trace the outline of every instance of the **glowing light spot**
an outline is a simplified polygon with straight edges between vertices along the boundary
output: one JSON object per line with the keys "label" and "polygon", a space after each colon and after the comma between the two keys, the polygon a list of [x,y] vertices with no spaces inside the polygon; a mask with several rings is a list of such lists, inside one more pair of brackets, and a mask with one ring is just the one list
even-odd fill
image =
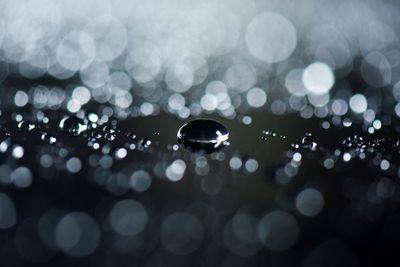
{"label": "glowing light spot", "polygon": [[264,62],[273,63],[287,59],[293,52],[297,44],[297,35],[296,30],[291,22],[283,16],[277,13],[270,12],[266,12],[255,17],[248,25],[245,36],[245,42],[250,53],[256,58]]}
{"label": "glowing light spot", "polygon": [[331,89],[334,84],[335,80],[334,75],[330,67],[324,63],[316,62],[309,65],[304,71],[302,76],[302,80],[305,87],[309,92],[318,95],[327,93]]}
{"label": "glowing light spot", "polygon": [[349,101],[350,108],[351,108],[353,112],[358,113],[362,113],[366,111],[368,105],[367,100],[364,95],[360,94],[356,94],[352,96]]}

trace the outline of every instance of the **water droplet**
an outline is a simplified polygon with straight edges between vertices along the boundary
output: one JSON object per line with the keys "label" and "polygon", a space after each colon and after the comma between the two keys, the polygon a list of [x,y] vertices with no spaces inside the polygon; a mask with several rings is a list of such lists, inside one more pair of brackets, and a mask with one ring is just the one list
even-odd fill
{"label": "water droplet", "polygon": [[6,128],[4,127],[0,129],[0,138],[1,140],[6,139],[6,138],[11,136],[11,134],[9,130]]}
{"label": "water droplet", "polygon": [[91,138],[95,139],[99,139],[103,136],[102,135],[101,133],[97,131],[93,131],[91,134]]}
{"label": "water droplet", "polygon": [[315,150],[317,146],[317,143],[315,138],[310,133],[306,133],[302,140],[302,144],[303,148],[312,149],[310,150]]}
{"label": "water droplet", "polygon": [[[278,134],[277,133],[273,131],[264,130],[262,131],[262,135],[261,139],[264,141],[268,140],[271,137],[275,138],[278,137]],[[280,134],[279,133],[279,138],[284,139],[286,139],[286,135],[282,134]]]}
{"label": "water droplet", "polygon": [[395,147],[400,148],[400,140],[398,140],[397,142],[396,140]]}
{"label": "water droplet", "polygon": [[104,135],[104,136],[106,140],[111,141],[115,140],[116,136],[116,133],[114,132],[109,132]]}
{"label": "water droplet", "polygon": [[76,136],[80,135],[82,133],[87,130],[87,126],[83,120],[79,118],[75,117],[66,117],[60,121],[59,127],[65,132],[69,135]]}
{"label": "water droplet", "polygon": [[115,126],[107,125],[103,127],[103,131],[104,133],[108,133],[112,134],[117,132],[117,130]]}
{"label": "water droplet", "polygon": [[136,136],[133,132],[129,132],[127,135],[127,138],[131,140],[133,140],[137,137]]}
{"label": "water droplet", "polygon": [[57,140],[56,137],[48,133],[43,133],[41,136],[41,140],[42,140],[50,144],[54,144]]}
{"label": "water droplet", "polygon": [[150,139],[145,139],[141,140],[141,145],[144,149],[148,149],[151,145],[152,143]]}
{"label": "water droplet", "polygon": [[202,150],[210,153],[218,150],[225,146],[227,141],[229,137],[229,133],[223,125],[216,121],[208,119],[197,119],[188,122],[181,127],[178,132],[177,135],[178,142],[183,144],[186,147],[194,151]]}
{"label": "water droplet", "polygon": [[343,141],[343,145],[345,145],[347,147],[352,147],[353,146],[353,142],[351,141],[350,137],[348,138]]}
{"label": "water droplet", "polygon": [[35,124],[28,121],[22,121],[18,123],[18,128],[21,130],[29,132],[30,131],[34,129],[35,128]]}

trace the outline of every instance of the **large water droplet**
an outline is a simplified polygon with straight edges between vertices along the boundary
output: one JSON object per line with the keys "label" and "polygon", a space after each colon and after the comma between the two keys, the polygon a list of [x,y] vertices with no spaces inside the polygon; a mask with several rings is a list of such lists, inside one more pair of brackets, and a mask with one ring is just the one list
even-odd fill
{"label": "large water droplet", "polygon": [[229,133],[225,127],[220,123],[216,121],[208,119],[197,119],[188,122],[182,126],[179,130],[177,134],[178,142],[182,144],[186,147],[193,151],[197,151],[201,150],[205,151],[209,153],[216,151],[224,147],[229,137]]}
{"label": "large water droplet", "polygon": [[60,121],[59,127],[65,132],[70,135],[75,136],[79,135],[85,131],[87,130],[87,126],[84,121],[84,120],[81,119],[76,117],[66,117]]}

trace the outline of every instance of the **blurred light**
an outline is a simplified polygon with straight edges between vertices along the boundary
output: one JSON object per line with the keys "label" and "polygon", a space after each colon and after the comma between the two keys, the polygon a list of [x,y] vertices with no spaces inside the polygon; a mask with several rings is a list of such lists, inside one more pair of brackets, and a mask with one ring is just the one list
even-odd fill
{"label": "blurred light", "polygon": [[343,155],[343,159],[346,163],[347,162],[351,160],[351,154],[347,152],[346,151]]}
{"label": "blurred light", "polygon": [[267,247],[273,251],[283,251],[289,249],[296,242],[299,232],[299,227],[297,222],[294,216],[288,213],[283,211],[277,210],[278,211],[273,211],[267,214],[259,221],[257,229],[259,238]]}
{"label": "blurred light", "polygon": [[141,192],[145,191],[150,187],[151,183],[151,176],[146,171],[142,170],[138,170],[133,173],[130,178],[130,184],[132,188],[136,191]]}
{"label": "blurred light", "polygon": [[109,215],[109,221],[112,228],[115,232],[121,235],[126,236],[134,236],[138,234],[144,230],[148,222],[148,215],[146,210],[141,203],[131,199],[128,199],[117,202],[112,208]]}
{"label": "blurred light", "polygon": [[390,163],[386,160],[382,160],[380,164],[380,168],[383,170],[388,170],[390,166]]}
{"label": "blurred light", "polygon": [[242,164],[242,160],[239,157],[233,156],[230,160],[229,164],[230,166],[233,170],[237,170],[241,168]]}
{"label": "blurred light", "polygon": [[248,50],[255,58],[268,63],[275,63],[287,59],[292,53],[296,47],[297,43],[297,35],[296,30],[291,22],[287,18],[277,13],[267,12],[258,15],[254,18],[251,21],[248,25],[246,31],[245,39]]}
{"label": "blurred light", "polygon": [[296,207],[298,211],[302,214],[306,216],[315,216],[320,213],[324,205],[324,199],[321,193],[317,190],[313,188],[308,188],[300,192],[296,198]]}
{"label": "blurred light", "polygon": [[22,107],[26,105],[28,103],[29,99],[28,95],[23,91],[17,91],[14,98],[14,102],[17,107]]}
{"label": "blurred light", "polygon": [[287,90],[293,95],[301,97],[302,96],[306,95],[308,92],[302,81],[303,70],[301,69],[293,69],[288,72],[285,78],[285,85]]}
{"label": "blurred light", "polygon": [[207,94],[203,96],[200,101],[200,104],[204,110],[208,111],[212,111],[216,109],[218,106],[218,100],[215,96],[210,94]]}
{"label": "blurred light", "polygon": [[253,255],[257,253],[262,248],[257,236],[257,220],[254,216],[247,214],[241,213],[234,216],[227,224],[224,228],[223,235],[224,233],[224,242],[228,249],[233,253],[242,257],[248,257]]}
{"label": "blurred light", "polygon": [[194,252],[200,247],[202,242],[204,238],[204,230],[202,225],[198,219],[194,216],[188,213],[184,212],[177,212],[168,216],[163,222],[161,226],[161,241],[164,248],[173,253],[177,255],[186,255]]}
{"label": "blurred light", "polygon": [[57,60],[60,65],[70,71],[75,72],[85,68],[89,66],[94,59],[96,54],[95,45],[93,39],[89,35],[84,32],[80,31],[73,31],[64,36],[64,37],[57,46],[56,53]]}
{"label": "blurred light", "polygon": [[8,196],[8,195],[4,193],[0,193],[0,228],[2,229],[6,229],[11,227],[15,225],[17,221],[17,217],[16,210],[15,206],[13,202]]}
{"label": "blurred light", "polygon": [[248,159],[245,163],[244,165],[246,170],[247,171],[251,173],[256,171],[258,168],[258,164],[257,160],[253,159]]}
{"label": "blurred light", "polygon": [[362,62],[360,69],[361,74],[364,80],[369,84],[376,87],[380,87],[385,86],[391,83],[392,77],[392,73],[390,64],[384,55],[378,52],[372,52],[365,56]]}
{"label": "blurred light", "polygon": [[22,158],[24,154],[24,148],[22,146],[16,145],[15,147],[14,145],[12,152],[12,156],[17,159]]}
{"label": "blurred light", "polygon": [[157,50],[155,47],[138,47],[133,50],[129,55],[126,60],[125,66],[129,73],[131,77],[135,80],[140,83],[145,83],[154,80],[161,70],[161,65],[162,63]]}
{"label": "blurred light", "polygon": [[348,110],[348,105],[346,101],[342,99],[335,99],[332,103],[331,110],[332,108],[332,111],[335,115],[342,116],[346,114]]}
{"label": "blurred light", "polygon": [[80,171],[82,166],[82,164],[79,158],[75,157],[68,159],[66,163],[66,167],[68,171],[72,173],[76,173]]}
{"label": "blurred light", "polygon": [[350,108],[356,113],[361,113],[365,112],[368,106],[367,101],[367,100],[364,95],[360,94],[356,94],[352,96],[349,101]]}
{"label": "blurred light", "polygon": [[66,214],[58,223],[55,229],[55,239],[56,243],[60,250],[73,257],[84,257],[89,255],[96,249],[99,244],[100,238],[100,231],[98,226],[91,216],[86,213],[82,212],[71,212],[73,213]]}
{"label": "blurred light", "polygon": [[10,178],[14,185],[20,188],[25,188],[29,187],[32,183],[32,179],[33,180],[31,171],[26,167],[22,166],[17,168],[11,173]]}
{"label": "blurred light", "polygon": [[115,151],[115,155],[117,159],[122,159],[126,157],[127,155],[127,150],[124,148],[119,148]]}
{"label": "blurred light", "polygon": [[304,86],[310,93],[319,95],[327,93],[331,89],[334,84],[335,80],[334,75],[330,67],[324,63],[316,62],[306,67],[302,75],[302,79]]}
{"label": "blurred light", "polygon": [[267,99],[267,95],[264,90],[263,90],[259,88],[251,88],[247,93],[246,97],[248,104],[252,107],[258,108],[263,106],[264,105],[265,105]]}
{"label": "blurred light", "polygon": [[91,94],[89,90],[85,87],[81,86],[79,86],[75,88],[72,93],[72,98],[73,98],[77,101],[82,105],[86,104],[90,100],[91,96]]}
{"label": "blurred light", "polygon": [[167,168],[165,173],[168,179],[175,182],[180,180],[183,178],[185,170],[186,170],[186,163],[182,160],[181,159],[177,159],[169,166]]}

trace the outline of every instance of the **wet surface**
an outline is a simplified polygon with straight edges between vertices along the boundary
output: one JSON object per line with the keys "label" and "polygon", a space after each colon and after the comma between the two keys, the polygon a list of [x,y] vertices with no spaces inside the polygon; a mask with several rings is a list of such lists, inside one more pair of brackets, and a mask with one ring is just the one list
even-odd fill
{"label": "wet surface", "polygon": [[400,183],[400,88],[399,3],[395,1],[309,1],[295,2],[250,0],[246,1],[147,1],[143,3],[131,1],[88,0],[83,2],[59,1],[4,1],[0,1],[0,266],[200,266],[205,267],[300,266],[304,267],[341,266],[398,266],[400,261],[397,251],[400,244]]}
{"label": "wet surface", "polygon": [[[1,166],[4,202],[4,230],[5,248],[14,252],[3,255],[5,261],[17,264],[23,260],[16,255],[21,254],[30,261],[67,264],[73,258],[85,257],[85,261],[97,264],[105,260],[115,261],[120,257],[144,263],[155,257],[178,264],[193,262],[193,257],[211,260],[217,265],[231,252],[242,260],[268,263],[278,261],[278,265],[289,266],[304,258],[305,251],[313,250],[305,259],[313,262],[319,253],[329,253],[330,248],[343,252],[345,261],[362,263],[369,248],[363,246],[381,239],[395,247],[397,243],[393,223],[399,218],[397,214],[398,191],[397,174],[399,156],[394,125],[385,126],[376,134],[364,133],[356,122],[349,127],[332,125],[324,130],[320,119],[303,119],[293,115],[274,115],[261,111],[251,113],[252,123],[246,126],[240,119],[225,119],[218,116],[206,116],[221,122],[229,131],[229,146],[210,154],[194,153],[176,144],[176,134],[185,121],[169,114],[113,120],[102,124],[92,122],[93,113],[80,119],[57,111],[40,111],[40,121],[31,112],[2,110]],[[392,251],[386,245],[373,247],[380,256]],[[26,242],[26,234],[38,226],[40,231]],[[78,241],[70,241],[69,231],[79,231]],[[65,259],[61,254],[68,254],[71,259]],[[164,249],[157,249],[161,243]]]}

